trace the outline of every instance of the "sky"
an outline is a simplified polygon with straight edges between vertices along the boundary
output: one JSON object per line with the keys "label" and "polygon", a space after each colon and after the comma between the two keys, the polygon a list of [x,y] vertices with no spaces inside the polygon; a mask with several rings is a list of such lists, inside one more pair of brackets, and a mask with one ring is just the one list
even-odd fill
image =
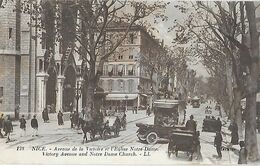
{"label": "sky", "polygon": [[[153,25],[158,31],[158,33],[154,35],[161,39],[163,39],[165,44],[169,46],[173,45],[172,44],[172,41],[175,36],[175,35],[174,31],[170,32],[168,32],[168,28],[174,25],[174,23],[173,23],[175,19],[179,22],[182,23],[180,22],[184,21],[187,15],[182,13],[177,9],[174,7],[175,5],[181,3],[177,1],[170,1],[170,3],[167,7],[165,14],[167,17],[168,15],[168,20],[163,22],[160,22],[156,24],[153,24]],[[188,62],[188,64],[189,68],[197,71],[197,75],[203,76],[205,77],[209,77],[209,75],[204,66],[197,60],[198,61]]]}

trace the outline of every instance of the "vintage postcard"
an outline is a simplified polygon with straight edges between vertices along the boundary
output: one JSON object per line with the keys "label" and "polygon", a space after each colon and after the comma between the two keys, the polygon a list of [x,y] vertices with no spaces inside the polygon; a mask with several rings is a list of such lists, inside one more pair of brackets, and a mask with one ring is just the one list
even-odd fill
{"label": "vintage postcard", "polygon": [[214,165],[259,164],[260,134],[260,54],[259,50],[260,16],[260,1],[188,1],[154,0],[0,0],[0,152],[0,164],[43,164],[76,165],[80,164],[103,165],[139,165],[143,164],[164,165]]}

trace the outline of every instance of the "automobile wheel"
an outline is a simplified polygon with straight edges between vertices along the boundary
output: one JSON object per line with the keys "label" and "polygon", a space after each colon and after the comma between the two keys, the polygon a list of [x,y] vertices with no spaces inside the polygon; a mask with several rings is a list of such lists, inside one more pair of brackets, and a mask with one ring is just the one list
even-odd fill
{"label": "automobile wheel", "polygon": [[155,144],[157,142],[158,138],[158,136],[156,132],[151,132],[146,136],[146,140],[148,144]]}

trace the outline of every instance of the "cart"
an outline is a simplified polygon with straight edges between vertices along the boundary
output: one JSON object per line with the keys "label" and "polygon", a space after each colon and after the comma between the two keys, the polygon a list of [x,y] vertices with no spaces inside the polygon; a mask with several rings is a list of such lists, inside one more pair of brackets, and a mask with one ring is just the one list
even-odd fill
{"label": "cart", "polygon": [[195,151],[197,145],[196,145],[199,134],[194,133],[193,131],[185,130],[174,130],[170,135],[170,137],[168,147],[168,157],[172,156],[171,155],[171,154],[175,154],[176,157],[178,157],[178,152],[181,151],[186,152],[188,157],[189,157],[189,160],[192,160],[193,154]]}

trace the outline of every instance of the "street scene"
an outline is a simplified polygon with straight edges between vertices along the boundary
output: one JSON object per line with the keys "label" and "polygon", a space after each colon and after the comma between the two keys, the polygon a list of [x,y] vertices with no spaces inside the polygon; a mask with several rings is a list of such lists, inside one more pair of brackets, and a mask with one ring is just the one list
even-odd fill
{"label": "street scene", "polygon": [[153,1],[125,0],[0,0],[0,143],[1,151],[0,164],[130,164],[206,164],[210,165],[233,164],[260,164],[259,150],[260,146],[260,54],[259,50],[260,16],[260,1],[177,1],[158,0]]}

